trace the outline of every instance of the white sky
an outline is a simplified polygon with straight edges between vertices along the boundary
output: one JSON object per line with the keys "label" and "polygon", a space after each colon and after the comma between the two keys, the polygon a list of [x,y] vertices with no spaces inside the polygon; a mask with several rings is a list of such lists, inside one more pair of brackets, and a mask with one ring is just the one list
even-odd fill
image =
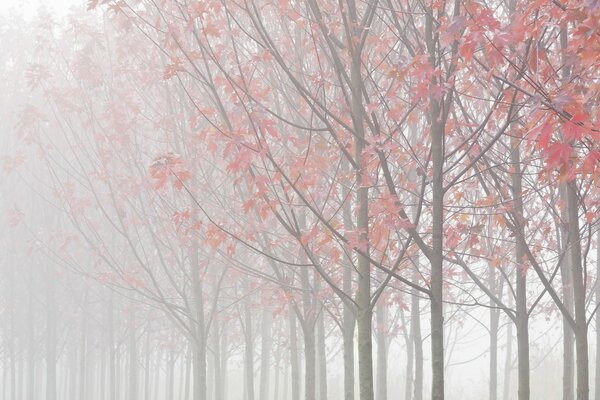
{"label": "white sky", "polygon": [[5,14],[9,13],[12,9],[26,16],[30,16],[35,15],[36,11],[40,5],[44,5],[48,8],[52,10],[58,15],[64,15],[72,5],[81,4],[86,4],[87,0],[0,0],[0,13]]}

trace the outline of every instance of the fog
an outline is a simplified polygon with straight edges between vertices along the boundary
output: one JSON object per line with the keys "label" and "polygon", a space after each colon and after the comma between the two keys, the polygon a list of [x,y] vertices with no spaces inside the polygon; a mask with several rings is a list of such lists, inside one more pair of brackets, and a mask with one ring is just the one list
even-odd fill
{"label": "fog", "polygon": [[560,400],[600,400],[600,232],[600,127],[597,122],[600,99],[600,8],[596,1],[523,1],[305,0],[122,0],[4,1],[0,12],[0,400]]}

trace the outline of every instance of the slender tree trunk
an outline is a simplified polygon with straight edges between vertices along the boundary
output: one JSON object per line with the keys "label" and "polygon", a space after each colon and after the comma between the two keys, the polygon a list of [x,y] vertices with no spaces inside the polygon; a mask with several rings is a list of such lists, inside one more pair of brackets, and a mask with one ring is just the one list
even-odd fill
{"label": "slender tree trunk", "polygon": [[99,348],[100,354],[100,362],[99,381],[98,386],[99,384],[99,391],[98,395],[100,400],[106,400],[106,380],[107,358],[107,351],[106,344],[103,339],[101,347]]}
{"label": "slender tree trunk", "polygon": [[[247,299],[244,306],[244,326],[245,348],[245,370],[246,390],[247,400],[254,400],[255,395],[254,388],[254,349],[253,336],[252,317],[248,301]],[[244,277],[244,284],[245,292],[248,293],[248,278]]]}
{"label": "slender tree trunk", "polygon": [[[595,371],[596,375],[595,384],[595,400],[600,400],[600,311],[596,309],[596,361],[595,363],[596,367]],[[597,281],[600,276],[600,230],[597,235],[597,240],[596,267],[596,273]],[[596,306],[600,303],[600,282],[596,282],[595,292]]]}
{"label": "slender tree trunk", "polygon": [[220,343],[222,332],[219,322],[219,318],[215,317],[213,324],[213,337],[214,359],[214,400],[223,400],[222,372],[221,365],[221,352]]}
{"label": "slender tree trunk", "polygon": [[259,391],[261,400],[269,400],[269,395],[270,374],[271,344],[272,343],[271,336],[272,320],[271,311],[267,308],[265,308],[262,313],[261,330],[261,360],[260,383],[260,387]]}
{"label": "slender tree trunk", "polygon": [[413,328],[411,322],[409,331],[406,335],[406,344],[407,348],[406,357],[406,374],[405,381],[404,400],[412,400],[413,394],[414,365],[414,351]]}
{"label": "slender tree trunk", "polygon": [[289,320],[290,340],[291,374],[291,384],[292,400],[300,400],[300,367],[298,351],[297,334],[297,326],[296,317],[292,308],[290,306],[289,311]]}
{"label": "slender tree trunk", "polygon": [[87,341],[87,323],[88,294],[86,290],[84,296],[81,308],[80,342],[79,357],[79,399],[86,399],[86,389],[87,377],[86,373]]}
{"label": "slender tree trunk", "polygon": [[202,283],[200,279],[200,267],[198,257],[198,249],[196,245],[192,245],[190,251],[190,271],[193,295],[193,302],[195,314],[195,323],[194,325],[195,337],[191,344],[194,354],[193,366],[194,400],[206,400],[207,391],[206,344],[206,332],[204,314],[204,304]]}
{"label": "slender tree trunk", "polygon": [[302,325],[303,330],[304,342],[305,372],[305,400],[316,400],[316,351],[315,328],[315,324],[310,321],[305,321]]}
{"label": "slender tree trunk", "polygon": [[[31,292],[28,297],[28,311],[27,315],[28,337],[27,341],[28,345],[27,380],[27,400],[35,400],[35,330],[35,326],[34,322],[35,314],[34,302],[33,301],[34,297]],[[30,270],[30,281],[33,282],[33,278],[31,275],[31,268]]]}
{"label": "slender tree trunk", "polygon": [[[356,41],[352,43],[351,56],[351,69],[350,73],[352,100],[351,107],[352,119],[355,136],[355,158],[359,163],[359,168],[356,172],[357,189],[356,204],[357,202],[356,220],[360,243],[366,244],[362,250],[363,254],[357,254],[358,289],[357,294],[357,316],[359,375],[360,400],[374,400],[372,338],[372,308],[370,303],[371,297],[371,266],[368,258],[369,218],[369,201],[368,186],[363,180],[362,175],[365,171],[361,161],[365,144],[364,111],[362,100],[361,53]],[[348,3],[350,18],[353,26],[358,28],[359,21],[354,0]],[[352,34],[358,36],[358,29]]]}
{"label": "slender tree trunk", "polygon": [[[189,400],[190,396],[190,378],[191,374],[192,356],[191,348],[190,349],[189,345],[186,353],[185,378],[183,400]],[[148,393],[145,399],[149,399]],[[147,387],[149,388],[149,383],[147,383]],[[148,357],[149,359],[149,354]]]}
{"label": "slender tree trunk", "polygon": [[[355,311],[350,304],[344,301],[343,308],[343,352],[344,374],[344,400],[354,400],[355,395],[354,362],[354,339],[356,323]],[[352,218],[350,191],[344,186],[342,189],[343,193],[343,197],[346,201],[343,207],[343,217],[344,229],[346,233],[352,232],[354,228]],[[344,255],[343,283],[342,281],[344,293],[348,294],[352,293],[352,261],[346,253]],[[345,170],[349,169],[347,160],[344,165]]]}
{"label": "slender tree trunk", "polygon": [[[413,289],[411,303],[411,335],[413,339],[414,349],[414,400],[423,400],[423,378],[424,374],[423,370],[424,366],[423,347],[423,342],[421,330],[421,316],[419,292],[415,289]],[[417,283],[419,276],[417,269],[413,270],[413,282]],[[416,265],[419,266],[419,256],[416,254]]]}
{"label": "slender tree trunk", "polygon": [[[150,340],[151,336],[149,331],[146,331],[145,350],[144,360],[145,364],[144,373],[144,399],[148,400],[152,399],[150,395],[151,391],[151,354]],[[188,367],[186,370],[186,376],[189,380],[190,364],[188,361]],[[190,389],[189,388],[189,382],[186,382],[186,390]],[[184,400],[188,400],[187,395]],[[189,352],[187,358],[189,361]]]}
{"label": "slender tree trunk", "polygon": [[[567,318],[564,315],[562,319],[563,331],[563,400],[573,400],[575,395],[574,374],[574,335],[573,328],[569,323]],[[573,295],[572,276],[570,262],[570,245],[568,239],[569,235],[568,228],[566,227],[568,219],[567,210],[563,209],[561,213],[561,217],[563,221],[563,227],[561,230],[563,241],[563,249],[566,253],[561,263],[560,267],[562,283],[563,301],[566,310],[572,314],[573,312]],[[560,187],[560,196],[562,201],[567,202],[566,185],[562,184]],[[561,33],[561,41],[563,40],[564,30]]]}
{"label": "slender tree trunk", "polygon": [[[327,366],[325,338],[325,327],[324,314],[325,312],[322,308],[316,320],[317,334],[317,349],[318,359],[317,363],[318,377],[317,375],[319,388],[318,392],[319,396],[318,395],[319,400],[327,400]],[[315,290],[318,294],[320,290],[319,278],[315,276]]]}
{"label": "slender tree trunk", "polygon": [[519,144],[516,140],[512,140],[512,146],[511,159],[514,172],[512,175],[514,210],[516,214],[518,230],[515,248],[516,278],[516,320],[517,342],[518,372],[518,400],[529,400],[530,392],[529,349],[528,314],[527,303],[527,285],[526,250],[525,250],[523,225],[524,221],[522,193],[522,176]]}
{"label": "slender tree trunk", "polygon": [[387,337],[386,333],[387,325],[387,306],[381,299],[377,305],[376,314],[377,328],[376,332],[377,342],[377,389],[376,400],[387,400],[387,350]]}
{"label": "slender tree trunk", "polygon": [[227,386],[228,378],[228,338],[227,331],[224,327],[221,332],[220,339],[220,360],[221,364],[220,369],[221,383],[220,381],[221,393],[221,399],[226,400],[228,396]]}
{"label": "slender tree trunk", "polygon": [[[498,369],[497,365],[498,361],[498,338],[499,314],[499,310],[495,308],[492,300],[490,300],[491,307],[490,310],[490,367],[489,395],[489,400],[497,400],[497,383]],[[497,294],[497,281],[494,267],[490,267],[489,274],[489,286],[490,290],[493,294]]]}
{"label": "slender tree trunk", "polygon": [[[438,99],[433,94],[430,98],[430,124],[432,168],[432,240],[430,260],[431,268],[430,289],[431,311],[432,381],[432,400],[444,400],[444,339],[443,326],[444,322],[443,309],[443,258],[444,192],[443,183],[444,145],[444,128],[441,109]],[[433,30],[433,18],[430,12],[426,18],[426,33],[427,47],[432,67],[437,64],[436,47]],[[439,84],[434,78],[431,85]]]}
{"label": "slender tree trunk", "polygon": [[577,189],[575,180],[567,182],[567,198],[568,220],[570,244],[571,265],[573,285],[574,304],[575,314],[575,327],[577,378],[577,400],[589,400],[589,372],[587,326],[586,316],[585,291],[585,285],[582,261],[579,225],[579,203]]}
{"label": "slender tree trunk", "polygon": [[503,394],[503,400],[510,400],[511,398],[510,392],[511,386],[510,381],[511,383],[512,359],[512,342],[513,344],[512,334],[513,324],[512,321],[507,325],[506,352],[504,371]]}
{"label": "slender tree trunk", "polygon": [[[279,396],[280,371],[281,363],[281,331],[280,331],[277,348],[275,352],[274,366],[275,378],[273,390],[273,399],[277,400],[277,399],[281,398]],[[286,396],[286,394],[283,395]]]}
{"label": "slender tree trunk", "polygon": [[129,334],[129,383],[129,396],[128,400],[137,400],[138,394],[138,363],[136,329],[135,305],[133,300],[130,305]]}
{"label": "slender tree trunk", "polygon": [[165,399],[174,399],[175,379],[175,373],[176,357],[175,350],[173,346],[168,352],[165,362],[166,364],[166,376],[165,395]]}
{"label": "slender tree trunk", "polygon": [[117,399],[116,373],[117,368],[116,359],[116,352],[114,328],[114,296],[111,290],[109,294],[108,315],[108,336],[109,358],[108,374],[109,388],[108,394],[109,400]]}
{"label": "slender tree trunk", "polygon": [[47,331],[46,336],[46,400],[57,400],[56,381],[56,361],[57,357],[56,352],[56,305],[54,279],[49,268],[47,268],[48,278],[46,282],[47,287],[46,296],[46,327]]}

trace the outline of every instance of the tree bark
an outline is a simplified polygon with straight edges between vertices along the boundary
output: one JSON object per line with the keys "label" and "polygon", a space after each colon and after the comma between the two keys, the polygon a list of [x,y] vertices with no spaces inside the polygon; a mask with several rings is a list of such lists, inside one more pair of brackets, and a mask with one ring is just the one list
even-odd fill
{"label": "tree bark", "polygon": [[[498,338],[499,314],[499,310],[494,307],[495,303],[490,299],[490,360],[489,358],[490,363],[489,400],[497,400],[497,385],[498,369],[497,365],[498,361]],[[497,294],[497,281],[494,267],[490,267],[489,276],[489,286],[492,293]]]}
{"label": "tree bark", "polygon": [[571,267],[572,273],[575,317],[575,338],[577,372],[577,400],[589,400],[589,372],[587,326],[586,316],[585,293],[585,286],[581,250],[579,226],[579,203],[576,183],[574,180],[567,183],[567,199],[568,221],[570,244]]}
{"label": "tree bark", "polygon": [[376,314],[377,328],[376,332],[377,342],[377,385],[376,400],[387,400],[387,337],[386,333],[387,325],[387,305],[383,303],[381,299],[377,305]]}
{"label": "tree bark", "polygon": [[291,384],[292,400],[300,400],[300,370],[298,350],[297,335],[297,327],[296,316],[294,315],[294,311],[291,306],[289,309],[289,319],[290,341],[291,374]]}
{"label": "tree bark", "polygon": [[[444,400],[444,339],[443,326],[444,322],[443,309],[443,250],[444,201],[443,174],[444,154],[443,150],[444,144],[444,128],[441,109],[438,99],[431,94],[429,108],[432,167],[432,239],[430,259],[431,270],[430,285],[431,317],[432,400]],[[426,18],[426,39],[430,63],[432,67],[436,65],[436,47],[433,29],[433,19],[431,11]],[[434,87],[438,83],[435,77],[431,82]]]}
{"label": "tree bark", "polygon": [[511,379],[512,363],[512,342],[513,344],[512,334],[513,324],[512,321],[508,324],[507,328],[506,349],[506,353],[504,369],[503,395],[503,400],[510,400],[511,398],[510,391],[511,387],[510,383]]}
{"label": "tree bark", "polygon": [[51,275],[49,267],[48,266],[47,272],[48,274],[46,292],[46,327],[47,331],[46,336],[46,400],[57,400],[56,383],[56,341],[56,305],[54,279]]}
{"label": "tree bark", "polygon": [[200,267],[198,257],[198,249],[196,245],[192,245],[190,251],[190,274],[192,286],[193,302],[195,316],[194,323],[194,330],[195,336],[192,341],[191,345],[194,353],[193,364],[194,400],[206,400],[207,388],[206,365],[206,332],[204,314],[204,307],[202,283],[200,279]]}
{"label": "tree bark", "polygon": [[514,172],[511,177],[513,186],[512,191],[514,206],[517,222],[517,235],[523,239],[517,238],[515,245],[516,281],[516,321],[517,343],[518,371],[518,400],[529,400],[530,392],[529,349],[528,315],[527,302],[527,283],[526,250],[524,247],[524,233],[523,226],[524,220],[523,211],[522,188],[522,176],[519,143],[513,139],[512,144],[511,159]]}
{"label": "tree bark", "polygon": [[[600,400],[600,311],[596,309],[596,359],[595,366],[596,364],[595,395],[595,400]],[[596,254],[596,274],[597,280],[595,290],[596,307],[600,302],[600,282],[598,282],[598,277],[600,277],[600,230],[597,235]]]}
{"label": "tree bark", "polygon": [[[244,327],[245,349],[244,363],[246,387],[246,392],[247,400],[254,400],[255,396],[254,387],[254,351],[252,319],[251,311],[247,299],[244,305]],[[248,278],[244,277],[244,284],[245,292],[248,293]]]}
{"label": "tree bark", "polygon": [[128,400],[137,400],[138,394],[138,358],[137,349],[136,326],[135,305],[132,300],[130,305],[129,336],[129,396]]}
{"label": "tree bark", "polygon": [[268,400],[269,398],[270,371],[271,347],[272,342],[271,337],[272,319],[271,312],[268,308],[265,308],[262,313],[261,330],[261,360],[260,383],[260,387],[259,391],[261,400]]}
{"label": "tree bark", "polygon": [[[319,391],[318,389],[319,400],[327,400],[327,358],[325,340],[325,334],[324,311],[320,311],[317,321],[317,339],[318,369],[318,379]],[[316,278],[315,286],[318,293],[318,278]]]}
{"label": "tree bark", "polygon": [[[563,331],[563,400],[573,400],[575,392],[574,377],[574,334],[573,329],[564,315],[562,319]],[[565,254],[560,266],[562,283],[563,301],[565,308],[568,312],[573,313],[573,293],[572,278],[570,262],[570,245],[568,239],[569,235],[568,228],[566,227],[568,219],[567,210],[563,209],[561,216],[564,226],[561,230],[561,235],[563,239],[562,247]],[[560,196],[562,201],[567,202],[566,186],[563,183],[560,187]],[[563,35],[561,31],[561,40]]]}

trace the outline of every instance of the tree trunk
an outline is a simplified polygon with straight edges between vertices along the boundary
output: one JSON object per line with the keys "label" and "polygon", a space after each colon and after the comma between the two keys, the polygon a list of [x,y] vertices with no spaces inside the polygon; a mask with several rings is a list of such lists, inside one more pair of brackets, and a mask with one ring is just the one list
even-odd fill
{"label": "tree trunk", "polygon": [[79,357],[79,391],[78,391],[80,399],[86,399],[87,391],[86,393],[87,386],[86,388],[87,378],[86,372],[87,340],[87,317],[88,295],[87,290],[84,294],[84,296],[81,308],[80,342]]}
{"label": "tree trunk", "polygon": [[300,400],[300,370],[298,350],[297,335],[297,328],[296,317],[292,308],[290,306],[289,311],[289,319],[290,341],[291,374],[291,384],[292,400]]}
{"label": "tree trunk", "polygon": [[[413,288],[411,303],[411,335],[413,340],[414,350],[414,400],[423,400],[423,369],[424,365],[423,348],[423,343],[421,329],[420,298],[417,290]],[[419,274],[416,268],[413,272],[413,282],[418,283]],[[416,264],[418,267],[420,258],[417,254],[415,257]]]}
{"label": "tree trunk", "polygon": [[376,332],[377,342],[377,389],[376,400],[387,400],[387,337],[386,333],[387,325],[387,305],[383,303],[382,298],[377,305],[376,314],[377,328]]}
{"label": "tree trunk", "polygon": [[[595,396],[595,400],[600,400],[600,311],[596,310],[596,363]],[[600,277],[600,230],[597,235],[597,245],[596,274],[596,278]],[[597,281],[595,290],[596,308],[600,303],[600,282]]]}
{"label": "tree trunk", "polygon": [[[362,153],[365,146],[365,135],[362,96],[361,67],[361,54],[355,47],[352,51],[351,76],[352,108],[351,106],[353,126],[355,133],[355,159],[361,164],[356,172],[357,190],[357,214],[356,219],[360,242],[365,244],[363,254],[357,253],[358,264],[357,268],[358,274],[357,313],[358,348],[360,400],[374,400],[372,346],[372,310],[370,302],[371,298],[371,279],[370,262],[368,258],[369,248],[368,250],[369,218],[368,187],[362,178]],[[352,1],[350,7],[351,20],[358,26],[355,6]]]}
{"label": "tree trunk", "polygon": [[[325,331],[324,310],[321,310],[317,319],[316,326],[317,324],[317,335],[318,373],[318,384],[319,388],[318,392],[319,396],[318,395],[319,400],[327,400],[327,358],[325,340]],[[315,289],[318,294],[320,290],[319,280],[318,277],[315,277]]]}
{"label": "tree trunk", "polygon": [[309,321],[305,321],[302,326],[303,330],[304,342],[305,372],[305,400],[316,400],[316,352],[315,329],[315,325]]}
{"label": "tree trunk", "polygon": [[190,272],[192,285],[194,310],[195,314],[194,323],[194,330],[195,336],[191,344],[194,353],[193,364],[194,400],[206,400],[207,388],[206,365],[206,332],[204,316],[204,308],[202,283],[200,279],[200,267],[198,257],[198,249],[196,245],[192,245],[190,251]]}
{"label": "tree trunk", "polygon": [[259,391],[261,400],[268,400],[269,398],[270,371],[271,351],[271,342],[272,344],[271,336],[272,320],[271,311],[267,308],[265,308],[262,313],[261,330],[261,360],[260,383],[260,387]]}
{"label": "tree trunk", "polygon": [[512,177],[514,210],[516,215],[518,232],[516,233],[517,239],[515,246],[516,280],[516,320],[517,342],[518,372],[518,400],[529,400],[530,392],[529,349],[527,295],[527,279],[526,252],[524,240],[523,222],[524,224],[522,192],[522,175],[520,158],[519,143],[513,139],[511,157],[513,172]]}
{"label": "tree trunk", "polygon": [[[28,352],[27,371],[27,390],[26,395],[28,400],[35,400],[35,327],[34,322],[35,312],[32,293],[29,293],[28,300],[27,324],[28,328],[27,330],[28,334],[27,345]],[[31,275],[29,280],[33,282]]]}
{"label": "tree trunk", "polygon": [[[432,168],[432,240],[430,260],[431,267],[430,288],[431,312],[432,380],[432,400],[444,400],[444,340],[443,325],[444,321],[443,308],[443,237],[444,214],[443,205],[444,190],[443,186],[444,142],[444,128],[440,104],[437,98],[433,94],[430,98],[430,124]],[[431,13],[426,18],[426,34],[427,46],[432,66],[436,64],[436,48],[433,30],[433,18]],[[436,79],[432,80],[432,85],[437,85]]]}
{"label": "tree trunk", "polygon": [[46,281],[47,286],[46,297],[46,327],[47,331],[46,336],[46,400],[57,400],[56,383],[56,341],[56,305],[54,279],[49,268],[47,269],[48,277]]}
{"label": "tree trunk", "polygon": [[[497,365],[498,361],[498,338],[499,314],[499,310],[494,307],[494,303],[491,299],[490,302],[491,305],[490,312],[490,363],[489,400],[497,400],[497,383],[498,369]],[[497,294],[497,282],[494,267],[490,267],[489,274],[489,286],[490,290],[493,294]]]}
{"label": "tree trunk", "polygon": [[589,400],[589,372],[587,326],[586,316],[585,291],[585,286],[582,261],[579,225],[579,203],[577,189],[575,180],[567,182],[567,199],[568,221],[570,244],[571,267],[572,273],[575,317],[575,328],[577,375],[577,400]]}
{"label": "tree trunk", "polygon": [[[344,374],[344,400],[354,400],[355,395],[354,366],[354,337],[356,325],[356,320],[355,311],[350,304],[344,301],[343,308],[343,352]],[[343,206],[343,217],[344,231],[348,233],[353,231],[354,227],[353,228],[350,192],[346,186],[342,186],[343,198],[347,200]],[[348,255],[344,252],[344,265],[342,281],[344,293],[348,294],[352,293],[352,261]],[[347,161],[343,164],[345,172],[349,168]]]}
{"label": "tree trunk", "polygon": [[[254,400],[255,395],[254,390],[254,350],[252,321],[252,317],[247,298],[244,307],[244,326],[245,348],[245,367],[244,365],[245,370],[246,392],[247,400]],[[248,278],[244,277],[244,284],[245,292],[248,293]]]}
{"label": "tree trunk", "polygon": [[510,389],[511,374],[512,368],[512,334],[513,324],[511,320],[507,327],[506,352],[504,371],[503,394],[503,400],[511,400]]}
{"label": "tree trunk", "polygon": [[214,400],[223,400],[222,372],[221,365],[221,351],[220,344],[221,336],[223,333],[220,327],[218,317],[215,317],[213,324],[213,337],[214,359]]}
{"label": "tree trunk", "polygon": [[112,290],[109,294],[108,315],[108,338],[109,356],[108,377],[109,385],[108,396],[109,400],[117,399],[116,377],[117,373],[115,337],[114,330],[114,296]]}
{"label": "tree trunk", "polygon": [[220,369],[220,386],[221,390],[220,395],[221,395],[221,399],[226,400],[228,396],[227,388],[228,374],[228,338],[226,329],[222,329],[220,337],[220,360],[221,364]]}
{"label": "tree trunk", "polygon": [[[569,323],[567,318],[564,315],[562,319],[563,331],[563,400],[573,400],[575,392],[574,377],[574,335],[573,328]],[[573,312],[573,293],[572,276],[570,262],[570,245],[568,240],[569,234],[567,226],[568,216],[567,210],[563,209],[561,213],[561,217],[563,221],[563,228],[561,229],[562,245],[565,255],[561,263],[560,267],[562,283],[563,301],[566,310],[572,314]],[[563,183],[560,187],[560,196],[562,201],[567,202],[566,186]],[[561,40],[564,35],[561,31]]]}
{"label": "tree trunk", "polygon": [[138,394],[138,361],[137,348],[136,327],[135,304],[133,302],[130,304],[129,337],[129,396],[128,400],[137,400]]}

